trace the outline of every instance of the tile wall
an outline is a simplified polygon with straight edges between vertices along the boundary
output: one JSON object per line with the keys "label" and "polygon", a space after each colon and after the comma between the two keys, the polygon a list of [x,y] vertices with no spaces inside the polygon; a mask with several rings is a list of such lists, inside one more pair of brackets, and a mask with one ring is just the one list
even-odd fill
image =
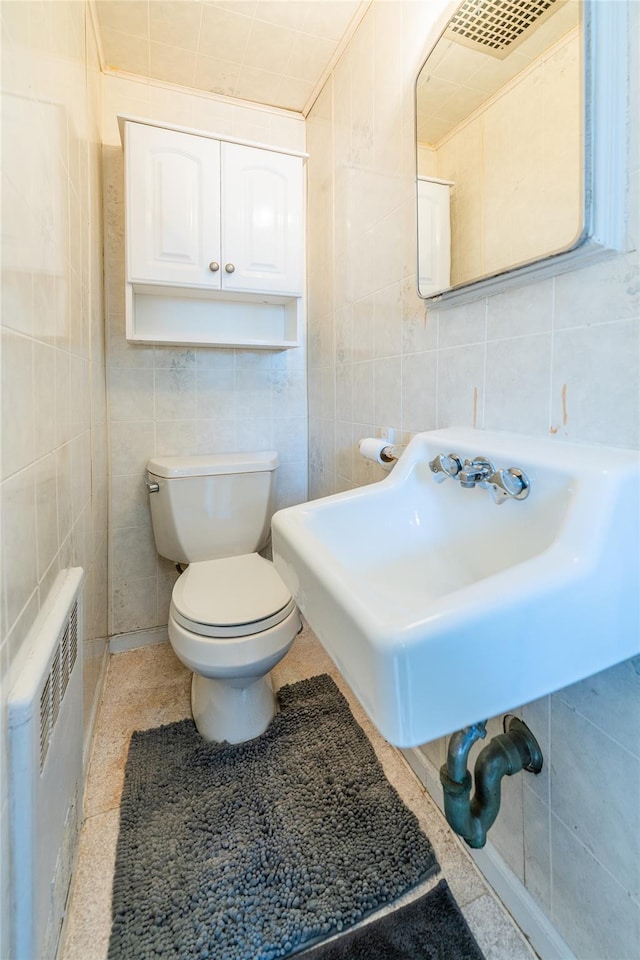
{"label": "tile wall", "polygon": [[87,735],[107,644],[107,449],[102,281],[101,80],[93,32],[84,2],[5,2],[1,4],[2,34],[2,433],[0,492],[2,503],[2,619],[0,631],[0,680],[2,697],[0,795],[2,870],[1,874],[0,957],[10,957],[8,918],[10,879],[7,809],[7,750],[4,703],[25,654],[27,635],[44,601],[55,591],[57,574],[71,565],[81,565],[87,574],[84,589],[84,673],[85,731]]}
{"label": "tile wall", "polygon": [[[636,247],[639,173],[637,130],[638,62],[631,77],[633,130],[629,174],[629,250],[607,262],[447,310],[426,309],[415,293],[415,244],[413,84],[423,58],[444,23],[434,24],[445,5],[375,0],[308,117],[309,183],[309,422],[310,496],[324,495],[382,478],[382,472],[359,458],[356,441],[394,426],[407,438],[412,432],[455,425],[514,431],[530,435],[637,449],[640,444],[639,275]],[[523,708],[521,712],[542,743],[547,765],[539,779],[519,777],[506,782],[501,814],[491,833],[492,843],[576,955],[585,958],[632,960],[640,940],[640,745],[640,657]],[[437,767],[444,757],[444,740],[425,746],[424,752]],[[629,5],[635,20],[628,35],[637,36],[638,4]]]}
{"label": "tile wall", "polygon": [[301,115],[230,103],[149,83],[106,75],[104,81],[105,279],[107,320],[111,491],[110,510],[110,634],[124,634],[167,624],[171,588],[177,575],[173,564],[156,555],[144,478],[145,464],[152,455],[180,455],[276,449],[281,457],[277,478],[277,504],[282,507],[307,499],[307,415],[305,346],[280,352],[131,344],[125,340],[123,154],[115,116],[121,113],[295,150],[305,150],[305,128]]}

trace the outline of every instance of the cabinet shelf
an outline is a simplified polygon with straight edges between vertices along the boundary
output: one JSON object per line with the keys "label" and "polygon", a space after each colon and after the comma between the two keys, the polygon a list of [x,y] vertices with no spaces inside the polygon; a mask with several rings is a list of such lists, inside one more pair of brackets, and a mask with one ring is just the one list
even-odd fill
{"label": "cabinet shelf", "polygon": [[128,284],[127,339],[136,342],[180,345],[178,344],[282,350],[299,346],[299,335],[302,306],[301,298],[269,297],[262,295],[234,295],[204,290],[157,286]]}

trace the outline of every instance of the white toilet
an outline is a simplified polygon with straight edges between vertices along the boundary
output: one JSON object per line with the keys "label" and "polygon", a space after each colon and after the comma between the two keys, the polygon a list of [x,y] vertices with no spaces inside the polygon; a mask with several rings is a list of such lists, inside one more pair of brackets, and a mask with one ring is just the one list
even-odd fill
{"label": "white toilet", "polygon": [[152,523],[157,550],[163,557],[188,566],[174,585],[168,623],[169,639],[178,658],[192,670],[192,712],[198,732],[208,740],[238,743],[256,737],[266,729],[277,709],[269,671],[285,656],[302,624],[295,603],[271,562],[256,553],[268,543],[274,496],[274,479],[279,457],[274,451],[185,457],[157,457],[147,464]]}

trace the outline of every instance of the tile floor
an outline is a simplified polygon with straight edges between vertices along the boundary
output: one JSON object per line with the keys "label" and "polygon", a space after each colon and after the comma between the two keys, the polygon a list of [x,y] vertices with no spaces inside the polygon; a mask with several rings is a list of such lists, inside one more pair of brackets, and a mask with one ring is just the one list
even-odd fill
{"label": "tile floor", "polygon": [[[176,659],[168,643],[133,650],[111,656],[102,704],[99,712],[85,798],[78,864],[64,934],[61,960],[105,960],[107,953],[110,929],[111,890],[119,820],[119,805],[129,739],[133,730],[149,728],[189,716],[190,672]],[[476,867],[400,753],[378,734],[310,629],[306,626],[287,656],[272,673],[276,687],[324,672],[329,673],[347,698],[356,719],[368,735],[387,776],[409,808],[414,812],[432,843],[443,872],[404,897],[400,904],[419,896],[445,876],[487,960],[532,960],[536,956],[504,908],[490,891]]]}

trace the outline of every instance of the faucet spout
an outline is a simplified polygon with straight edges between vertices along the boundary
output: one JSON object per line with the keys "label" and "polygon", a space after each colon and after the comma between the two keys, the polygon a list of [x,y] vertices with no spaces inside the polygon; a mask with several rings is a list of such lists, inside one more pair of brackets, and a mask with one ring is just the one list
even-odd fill
{"label": "faucet spout", "polygon": [[460,486],[466,488],[472,488],[477,485],[482,486],[486,486],[489,478],[495,473],[495,468],[489,459],[479,457],[472,460],[466,459],[459,473],[459,478]]}

